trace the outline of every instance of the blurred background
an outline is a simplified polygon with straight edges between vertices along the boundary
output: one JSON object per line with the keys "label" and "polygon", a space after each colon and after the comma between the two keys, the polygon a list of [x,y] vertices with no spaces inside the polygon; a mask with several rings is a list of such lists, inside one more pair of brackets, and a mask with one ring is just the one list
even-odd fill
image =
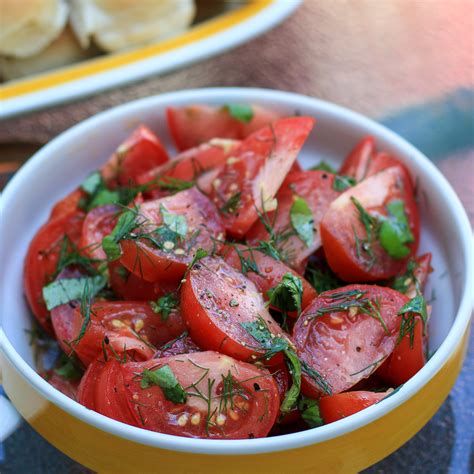
{"label": "blurred background", "polygon": [[[405,137],[435,162],[451,183],[463,202],[472,224],[474,216],[474,2],[470,0],[304,0],[290,17],[271,30],[235,48],[207,59],[160,74],[154,73],[130,84],[95,93],[86,98],[4,118],[0,130],[0,186],[4,185],[18,167],[46,142],[76,123],[100,111],[131,100],[159,93],[189,88],[216,86],[246,86],[287,90],[334,102],[370,116]],[[419,434],[394,454],[365,472],[371,473],[474,473],[473,439],[474,387],[474,344],[471,338],[466,364],[452,393],[437,414]],[[88,472],[49,445],[25,424],[0,447],[1,473]],[[168,22],[177,25],[174,33],[163,26],[158,28],[164,38],[185,31],[191,25],[202,25],[230,10],[243,9],[249,2],[198,0],[196,9],[186,17]],[[114,30],[107,36],[83,27],[91,39],[86,47],[73,46],[76,56],[69,53],[58,59],[54,50],[47,65],[53,67],[72,61],[95,61],[120,50],[112,41]],[[2,49],[2,75],[4,82],[0,94],[7,96],[8,87],[30,79],[38,59],[19,60]],[[168,14],[173,14],[183,2],[175,0]],[[241,23],[237,34],[244,34],[248,25]],[[70,28],[61,31],[61,37],[71,35]],[[116,30],[123,28],[118,21]]]}

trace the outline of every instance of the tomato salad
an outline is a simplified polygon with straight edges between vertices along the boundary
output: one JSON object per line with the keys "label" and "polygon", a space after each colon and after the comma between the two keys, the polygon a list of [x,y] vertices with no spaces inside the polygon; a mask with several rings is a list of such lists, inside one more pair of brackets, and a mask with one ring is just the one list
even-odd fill
{"label": "tomato salad", "polygon": [[195,105],[166,110],[170,133],[179,152],[173,155],[150,129],[141,125],[95,173],[54,206],[49,219],[32,239],[25,262],[24,283],[26,298],[44,336],[57,341],[61,354],[54,367],[41,373],[57,389],[92,410],[119,421],[156,432],[197,438],[234,439],[263,437],[313,428],[342,419],[384,399],[422,368],[427,358],[429,308],[422,294],[430,269],[431,254],[417,255],[420,223],[412,178],[402,161],[377,148],[373,137],[364,137],[349,155],[338,172],[325,163],[303,171],[296,159],[315,124],[315,118],[303,116],[281,117],[269,109],[242,104],[221,106]]}

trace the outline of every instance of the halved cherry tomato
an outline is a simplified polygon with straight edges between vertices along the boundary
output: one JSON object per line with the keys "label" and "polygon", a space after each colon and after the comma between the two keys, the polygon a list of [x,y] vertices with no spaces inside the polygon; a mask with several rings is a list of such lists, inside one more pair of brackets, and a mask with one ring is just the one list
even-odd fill
{"label": "halved cherry tomato", "polygon": [[62,241],[66,235],[73,244],[78,245],[81,233],[84,215],[81,211],[73,214],[67,214],[55,219],[51,220],[41,227],[31,242],[25,259],[24,276],[24,286],[26,298],[33,313],[42,327],[50,333],[52,333],[52,328],[48,311],[44,303],[42,292],[42,288],[49,283],[56,270]]}
{"label": "halved cherry tomato", "polygon": [[[151,358],[158,347],[181,334],[185,329],[184,323],[179,310],[174,310],[166,317],[154,312],[149,303],[139,302],[115,301],[94,302],[90,308],[90,323],[84,327],[85,322],[80,307],[73,308],[73,330],[74,340],[70,342],[72,348],[80,360],[87,366],[105,351],[111,354],[116,354],[120,355],[126,353],[134,360],[146,360]],[[85,327],[87,328],[81,338],[81,330]]]}
{"label": "halved cherry tomato", "polygon": [[86,370],[80,382],[78,390],[77,398],[80,403],[90,409],[95,410],[96,403],[95,402],[95,387],[101,375],[105,365],[106,361],[102,360],[98,360],[91,363]]}
{"label": "halved cherry tomato", "polygon": [[119,147],[102,169],[102,175],[105,181],[111,184],[128,185],[136,183],[139,176],[153,168],[162,164],[169,160],[168,153],[159,139],[150,129],[141,124]]}
{"label": "halved cherry tomato", "polygon": [[224,236],[224,231],[220,217],[213,203],[195,188],[192,188],[169,197],[143,203],[139,208],[139,218],[148,220],[147,227],[151,227],[150,232],[154,232],[163,222],[162,210],[163,206],[171,214],[181,216],[185,218],[187,230],[186,237],[176,244],[168,242],[169,249],[165,246],[159,248],[147,239],[120,241],[123,254],[120,260],[125,267],[140,278],[152,282],[165,280],[169,283],[178,283],[182,277],[196,250],[202,248],[209,251],[218,250],[221,246],[217,241],[222,240]]}
{"label": "halved cherry tomato", "polygon": [[106,259],[106,255],[101,245],[104,237],[112,232],[117,222],[118,216],[120,212],[120,207],[113,205],[105,205],[93,209],[87,214],[83,224],[81,242],[81,250],[91,258],[102,260]]}
{"label": "halved cherry tomato", "polygon": [[325,424],[334,422],[349,416],[377,403],[386,397],[391,392],[353,391],[351,392],[340,393],[332,396],[323,396],[319,401],[319,407],[321,415]]}
{"label": "halved cherry tomato", "polygon": [[221,138],[241,139],[246,137],[255,131],[273,122],[278,119],[278,115],[271,111],[255,105],[252,106],[253,118],[247,123],[232,117],[227,107],[216,107],[205,105],[192,105],[187,107],[177,108],[171,107],[167,108],[167,116],[168,126],[176,147],[181,151],[198,146],[216,137]]}
{"label": "halved cherry tomato", "polygon": [[162,346],[155,354],[153,358],[161,358],[173,356],[181,354],[186,354],[190,353],[201,352],[201,350],[187,334],[187,331],[180,336]]}
{"label": "halved cherry tomato", "polygon": [[[233,359],[225,355],[209,351],[183,355],[137,363],[130,363],[123,365],[124,382],[130,403],[134,408],[136,423],[146,429],[179,436],[222,439],[239,439],[263,437],[267,435],[274,423],[279,410],[279,399],[278,390],[270,373],[265,369]],[[159,369],[167,365],[187,395],[185,403],[175,403],[167,399],[163,391],[158,385],[152,384],[145,388],[141,384],[143,371],[147,369],[151,371]]]}
{"label": "halved cherry tomato", "polygon": [[314,371],[313,376],[303,369],[302,390],[307,397],[317,398],[320,393],[335,394],[349,389],[362,379],[370,376],[393,351],[398,336],[400,319],[396,312],[409,300],[403,294],[389,288],[372,285],[351,285],[322,293],[307,307],[298,320],[294,328],[293,336],[298,355],[307,366]]}
{"label": "halved cherry tomato", "polygon": [[[297,173],[290,173],[283,183],[276,196],[278,208],[274,211],[267,213],[266,219],[271,225],[275,235],[282,236],[282,241],[277,243],[277,247],[287,263],[302,274],[308,257],[316,251],[321,245],[321,239],[319,225],[330,204],[341,194],[333,188],[335,175],[322,171],[304,171]],[[291,208],[297,197],[303,198],[307,203],[313,214],[314,221],[313,226],[314,233],[311,245],[307,245],[294,231],[291,222]],[[259,220],[252,226],[247,235],[248,241],[252,243],[268,240],[270,236],[263,222]],[[285,234],[291,234],[285,238]]]}
{"label": "halved cherry tomato", "polygon": [[[264,301],[253,282],[237,271],[220,258],[206,257],[193,266],[186,278],[181,291],[181,309],[191,337],[200,347],[206,350],[215,350],[244,361],[252,360],[263,355],[265,351],[262,346],[242,325],[246,323],[257,323],[259,316],[265,321],[269,331],[276,335],[282,335],[282,331],[269,314]],[[281,353],[272,359],[273,363],[281,362]]]}
{"label": "halved cherry tomato", "polygon": [[50,220],[66,215],[77,212],[79,209],[79,203],[81,198],[85,197],[85,193],[80,189],[76,189],[65,197],[57,202],[53,207],[50,214]]}
{"label": "halved cherry tomato", "polygon": [[[256,286],[263,296],[265,300],[268,300],[268,291],[275,287],[279,284],[286,273],[290,273],[297,277],[301,280],[303,288],[302,301],[302,310],[317,296],[316,290],[306,281],[306,279],[288,267],[283,263],[261,252],[242,245],[235,245],[235,247],[229,247],[223,251],[225,261],[238,270],[246,275]],[[249,260],[255,264],[258,274],[251,270],[246,270],[245,263],[243,269],[241,257],[245,260]],[[296,312],[290,312],[290,316],[297,317]]]}
{"label": "halved cherry tomato", "polygon": [[[391,167],[368,178],[352,188],[348,189],[331,204],[321,223],[321,235],[326,258],[331,269],[342,279],[349,282],[374,281],[391,278],[401,271],[405,266],[408,260],[416,251],[419,241],[419,216],[410,179],[401,167]],[[390,256],[379,242],[376,227],[371,228],[372,241],[368,242],[368,235],[360,213],[352,199],[356,198],[365,211],[376,219],[388,215],[387,205],[395,201],[401,201],[413,238],[413,242],[407,244],[409,251],[405,258],[396,259]]]}
{"label": "halved cherry tomato", "polygon": [[234,154],[232,160],[228,160],[214,181],[211,197],[221,212],[226,229],[232,236],[243,237],[258,218],[258,213],[264,209],[269,210],[273,207],[274,198],[279,188],[293,164],[308,135],[313,127],[315,120],[309,117],[293,117],[278,120],[270,126],[265,127],[255,132],[244,140]]}
{"label": "halved cherry tomato", "polygon": [[46,374],[42,375],[45,380],[55,388],[68,397],[76,401],[78,400],[78,390],[80,379],[74,380],[70,380],[65,378],[58,374],[53,370],[49,370]]}

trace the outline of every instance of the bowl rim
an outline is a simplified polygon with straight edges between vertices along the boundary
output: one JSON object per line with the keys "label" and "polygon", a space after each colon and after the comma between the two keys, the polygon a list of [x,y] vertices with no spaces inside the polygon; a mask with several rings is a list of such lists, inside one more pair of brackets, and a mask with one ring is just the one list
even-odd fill
{"label": "bowl rim", "polygon": [[333,118],[347,126],[364,127],[368,133],[389,143],[410,162],[420,162],[423,166],[423,172],[443,191],[448,208],[456,225],[455,231],[459,234],[462,245],[462,254],[466,264],[466,277],[461,294],[459,307],[451,328],[440,346],[424,367],[395,393],[383,401],[349,417],[328,425],[304,431],[275,437],[246,440],[213,440],[186,438],[154,432],[124,424],[99,414],[70,399],[54,388],[23,360],[0,327],[0,346],[6,357],[24,379],[45,398],[66,412],[86,423],[111,434],[141,444],[169,450],[204,454],[237,455],[266,453],[299,448],[329,440],[360,428],[380,418],[397,407],[417,393],[442,367],[459,344],[469,324],[474,299],[469,290],[474,286],[474,269],[471,227],[465,211],[458,197],[446,179],[430,160],[400,136],[365,116],[344,107],[297,93],[257,88],[220,87],[183,90],[156,95],[129,102],[94,115],[63,132],[39,150],[12,178],[2,194],[0,210],[13,201],[18,188],[24,186],[34,171],[70,141],[93,130],[102,122],[138,114],[143,108],[168,106],[174,102],[187,103],[225,103],[229,100],[256,103],[262,100],[275,101],[276,105],[313,108],[316,112]]}

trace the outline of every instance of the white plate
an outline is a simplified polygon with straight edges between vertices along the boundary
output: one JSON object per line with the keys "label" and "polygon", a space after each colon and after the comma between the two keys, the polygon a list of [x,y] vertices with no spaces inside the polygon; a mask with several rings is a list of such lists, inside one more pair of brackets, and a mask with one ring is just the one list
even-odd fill
{"label": "white plate", "polygon": [[150,76],[163,73],[190,63],[205,59],[234,47],[263,33],[281,22],[297,8],[302,0],[249,0],[241,7],[194,26],[179,36],[148,46],[121,53],[109,54],[92,59],[48,73],[6,83],[0,87],[0,118],[3,118],[73,100]]}

